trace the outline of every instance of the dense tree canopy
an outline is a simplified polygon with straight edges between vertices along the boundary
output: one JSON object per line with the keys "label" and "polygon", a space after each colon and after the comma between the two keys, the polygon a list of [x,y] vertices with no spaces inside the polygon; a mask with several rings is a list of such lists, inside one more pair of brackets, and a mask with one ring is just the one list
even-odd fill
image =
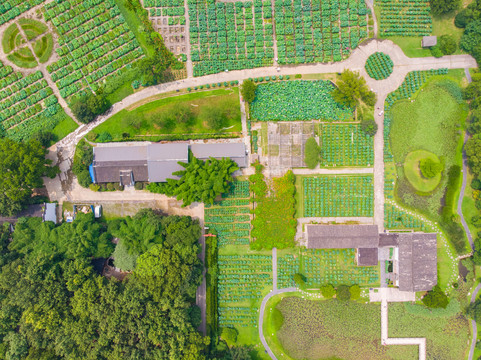
{"label": "dense tree canopy", "polygon": [[465,147],[466,154],[468,158],[469,165],[474,175],[479,179],[481,179],[481,132],[469,139]]}
{"label": "dense tree canopy", "polygon": [[111,104],[108,102],[106,97],[102,93],[94,94],[89,91],[86,95],[80,98],[72,104],[71,108],[74,114],[79,121],[83,123],[88,123],[94,120],[96,116],[102,114],[108,110]]}
{"label": "dense tree canopy", "polygon": [[352,108],[358,105],[362,101],[369,106],[374,106],[376,101],[376,95],[371,91],[369,89],[364,78],[357,72],[347,69],[342,72],[338,81],[336,82],[337,88],[333,90],[332,95],[335,100],[339,103]]}
{"label": "dense tree canopy", "polygon": [[449,55],[453,54],[456,50],[457,48],[457,44],[455,38],[451,35],[442,35],[439,39],[439,43],[440,49],[444,55]]}
{"label": "dense tree canopy", "polygon": [[[7,228],[0,228],[0,262],[3,266],[0,277],[0,358],[15,359],[139,359],[206,359],[209,339],[203,337],[195,328],[198,324],[198,308],[192,305],[196,287],[201,283],[202,265],[198,257],[199,246],[196,241],[200,233],[199,224],[188,217],[163,217],[144,210],[139,216],[117,220],[109,226],[84,214],[79,214],[73,223],[65,223],[56,227],[51,223],[42,223],[36,219],[23,220],[18,223],[9,246]],[[139,264],[133,276],[122,282],[100,276],[93,271],[90,258],[94,256],[108,256],[112,251],[110,228],[133,244],[142,244],[142,238],[151,234],[150,239],[162,239],[139,256]],[[143,230],[134,237],[134,229],[140,230],[142,226],[150,229]],[[138,245],[136,251],[142,251],[149,246]]]}
{"label": "dense tree canopy", "polygon": [[216,197],[223,193],[229,192],[230,184],[233,180],[232,173],[239,169],[237,164],[227,157],[220,160],[212,158],[205,161],[192,157],[191,161],[187,164],[179,163],[186,169],[173,174],[180,176],[180,180],[168,179],[167,183],[152,183],[147,186],[148,190],[155,193],[164,193],[170,196],[176,196],[177,199],[183,201],[183,206],[187,206],[194,202],[202,202],[206,204],[213,204]]}
{"label": "dense tree canopy", "polygon": [[455,10],[459,8],[460,4],[460,0],[431,0],[430,3],[432,13],[436,15],[440,15],[448,13]]}
{"label": "dense tree canopy", "polygon": [[242,96],[246,102],[251,103],[254,101],[256,95],[256,91],[257,85],[251,80],[248,79],[243,81],[241,88],[241,92]]}
{"label": "dense tree canopy", "polygon": [[449,302],[449,300],[447,296],[441,289],[437,284],[433,289],[426,294],[422,299],[422,301],[427,307],[436,308],[446,308]]}
{"label": "dense tree canopy", "polygon": [[30,202],[33,193],[33,189],[38,188],[43,186],[42,176],[56,176],[57,167],[50,167],[51,161],[46,159],[47,150],[43,148],[39,142],[34,140],[24,143],[18,143],[6,138],[0,140],[0,173],[2,174],[0,178],[0,214],[10,216],[20,211],[24,206]]}

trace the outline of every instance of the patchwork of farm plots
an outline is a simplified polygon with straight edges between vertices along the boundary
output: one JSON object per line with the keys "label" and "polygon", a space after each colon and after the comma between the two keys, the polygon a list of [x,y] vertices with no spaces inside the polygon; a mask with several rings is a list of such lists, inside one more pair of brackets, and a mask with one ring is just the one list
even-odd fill
{"label": "patchwork of farm plots", "polygon": [[364,1],[354,0],[330,0],[324,1],[316,0],[275,0],[275,26],[278,54],[278,63],[283,64],[289,64],[319,62],[339,61],[368,36],[367,30],[368,10]]}
{"label": "patchwork of farm plots", "polygon": [[307,287],[318,288],[322,285],[328,284],[337,285],[345,284],[347,285],[358,284],[362,286],[374,286],[379,285],[379,266],[367,267],[359,267],[356,263],[356,254],[355,249],[306,249],[300,251],[299,255],[289,254],[278,254],[278,288],[295,287],[296,285],[293,279],[294,274],[299,273],[305,275]]}
{"label": "patchwork of farm plots", "polygon": [[51,129],[55,126],[58,119],[55,115],[58,114],[65,115],[63,110],[58,103],[58,100],[44,78],[40,70],[24,77],[21,72],[14,72],[12,67],[3,65],[0,61],[0,114],[1,132],[5,131],[7,136],[13,139],[20,140],[28,138],[36,132],[42,129]]}
{"label": "patchwork of farm plots", "polygon": [[432,29],[432,20],[430,12],[430,4],[429,0],[377,0],[377,5],[381,8],[380,17],[380,36],[424,36],[431,35]]}
{"label": "patchwork of farm plots", "polygon": [[424,222],[416,218],[405,211],[398,209],[394,206],[390,204],[386,203],[384,207],[384,220],[385,228],[392,229],[410,229],[418,231],[425,231],[426,229]]}
{"label": "patchwork of farm plots", "polygon": [[170,26],[179,24],[180,25],[186,25],[185,13],[184,0],[144,0],[143,3],[144,7],[149,11],[149,15],[151,18],[156,17],[163,17],[168,19],[166,25]]}
{"label": "patchwork of farm plots", "polygon": [[42,4],[46,0],[3,0],[0,4],[0,25],[4,24],[14,19],[35,6]]}
{"label": "patchwork of farm plots", "polygon": [[248,181],[237,181],[232,184],[231,191],[219,202],[215,202],[213,206],[205,205],[205,225],[211,229],[215,229],[217,233],[218,245],[248,245],[250,233],[250,216],[249,185]]}
{"label": "patchwork of farm plots", "polygon": [[143,57],[143,52],[133,33],[129,28],[119,10],[114,0],[59,0],[45,4],[45,21],[51,21],[56,28],[59,35],[58,41],[60,46],[56,51],[60,60],[46,67],[60,91],[62,97],[69,99],[72,95],[81,94],[83,89],[89,88],[96,92],[101,82],[108,81],[120,75],[130,68],[132,64]]}
{"label": "patchwork of farm plots", "polygon": [[353,119],[353,110],[341,105],[334,100],[331,95],[334,86],[330,81],[322,80],[309,81],[305,80],[299,80],[295,81],[275,82],[257,85],[256,93],[256,97],[251,106],[251,114],[254,119],[261,121],[280,121],[313,120],[338,121]]}
{"label": "patchwork of farm plots", "polygon": [[374,149],[373,151],[374,142],[373,137],[366,135],[362,130],[359,124],[320,124],[320,130],[321,166],[372,166],[374,162]]}
{"label": "patchwork of farm plots", "polygon": [[273,41],[272,9],[270,1],[246,1],[224,2],[193,0],[188,0],[189,9],[190,29],[191,56],[194,64],[194,75],[199,76],[221,72],[225,70],[235,70],[272,65],[274,56]]}
{"label": "patchwork of farm plots", "polygon": [[252,306],[266,295],[266,287],[272,287],[272,259],[271,255],[249,254],[243,255],[219,255],[218,260],[219,273],[218,280],[218,285],[219,325],[227,327],[231,326],[236,327],[257,326],[258,318],[257,306]]}
{"label": "patchwork of farm plots", "polygon": [[361,175],[357,176],[345,175],[338,176],[330,175],[325,176],[307,177],[303,177],[303,203],[304,207],[303,214],[304,217],[373,217],[373,198],[374,194],[373,177],[370,175]]}

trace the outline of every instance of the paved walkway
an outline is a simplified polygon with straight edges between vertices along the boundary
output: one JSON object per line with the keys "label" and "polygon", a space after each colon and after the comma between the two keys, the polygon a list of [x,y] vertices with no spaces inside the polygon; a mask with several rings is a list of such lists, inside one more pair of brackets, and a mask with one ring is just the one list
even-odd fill
{"label": "paved walkway", "polygon": [[[471,320],[473,336],[469,354],[468,360],[472,360],[473,358],[475,347],[477,340],[477,325],[475,319]],[[476,286],[476,287],[471,296],[471,301],[469,302],[474,303],[478,294],[478,293],[481,288],[481,283]]]}
{"label": "paved walkway", "polygon": [[426,360],[426,338],[388,338],[388,302],[386,299],[382,299],[381,304],[381,343],[384,345],[415,345],[419,346],[419,360]]}
{"label": "paved walkway", "polygon": [[272,351],[267,343],[267,342],[263,333],[263,325],[265,309],[267,302],[273,297],[279,294],[293,292],[298,292],[297,288],[286,288],[282,289],[272,290],[262,301],[259,313],[259,324],[258,326],[259,336],[264,347],[266,352],[268,353],[272,360],[277,360],[277,358]]}

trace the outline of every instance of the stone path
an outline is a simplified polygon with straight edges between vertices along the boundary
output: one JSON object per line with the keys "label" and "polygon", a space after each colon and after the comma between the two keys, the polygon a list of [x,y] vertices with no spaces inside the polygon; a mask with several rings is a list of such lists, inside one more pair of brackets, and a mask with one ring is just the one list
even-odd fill
{"label": "stone path", "polygon": [[426,338],[388,338],[388,302],[384,297],[381,302],[381,343],[384,345],[415,345],[419,346],[419,360],[426,360]]}

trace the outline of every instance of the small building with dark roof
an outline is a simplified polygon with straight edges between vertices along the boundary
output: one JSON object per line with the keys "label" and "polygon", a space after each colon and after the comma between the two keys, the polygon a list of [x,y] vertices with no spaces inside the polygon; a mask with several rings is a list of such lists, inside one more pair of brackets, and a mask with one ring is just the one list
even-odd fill
{"label": "small building with dark roof", "polygon": [[202,160],[206,160],[211,157],[216,159],[229,158],[235,162],[236,162],[240,169],[241,168],[248,166],[247,152],[245,144],[243,142],[239,143],[225,143],[203,144],[192,144],[190,147],[193,155],[197,158]]}
{"label": "small building with dark roof", "polygon": [[425,48],[431,47],[436,45],[437,43],[437,36],[423,36],[422,41],[422,47]]}

